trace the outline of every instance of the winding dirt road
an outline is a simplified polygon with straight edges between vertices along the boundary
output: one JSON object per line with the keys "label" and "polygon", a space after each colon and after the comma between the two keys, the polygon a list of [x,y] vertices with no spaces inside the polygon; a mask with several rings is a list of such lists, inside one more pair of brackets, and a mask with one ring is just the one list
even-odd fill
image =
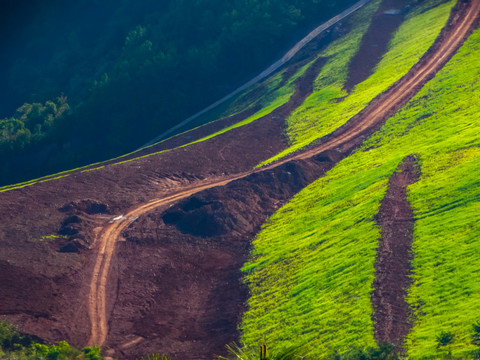
{"label": "winding dirt road", "polygon": [[203,190],[224,185],[257,172],[268,170],[293,160],[310,158],[327,150],[342,148],[344,152],[350,151],[361,143],[364,137],[372,133],[393,113],[408,102],[421,88],[428,81],[441,69],[460,47],[476,25],[480,12],[480,0],[471,0],[451,19],[452,23],[443,30],[440,38],[429,52],[401,79],[388,90],[376,98],[361,112],[348,121],[345,125],[335,131],[318,145],[308,150],[264,167],[227,178],[219,178],[202,182],[177,192],[141,205],[106,226],[97,238],[96,243],[98,250],[96,261],[90,283],[90,290],[88,300],[88,308],[91,325],[91,336],[87,344],[100,346],[105,343],[108,332],[108,323],[106,307],[106,289],[108,278],[116,243],[122,231],[134,222],[136,218],[156,208],[169,205]]}

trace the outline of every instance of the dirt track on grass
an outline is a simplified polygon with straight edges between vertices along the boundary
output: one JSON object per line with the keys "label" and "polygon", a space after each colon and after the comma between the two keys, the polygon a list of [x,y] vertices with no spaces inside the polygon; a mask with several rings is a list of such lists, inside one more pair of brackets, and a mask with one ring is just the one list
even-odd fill
{"label": "dirt track on grass", "polygon": [[340,128],[320,140],[320,144],[302,153],[291,157],[298,159],[305,159],[328,149],[338,148],[342,152],[348,151],[359,145],[364,139],[377,129],[391,116],[403,106],[421,89],[424,84],[434,77],[437,72],[445,65],[463,43],[476,26],[480,13],[480,0],[472,0],[468,2],[460,2],[460,8],[454,9],[452,18],[448,25],[443,29],[438,39],[422,58],[407,74],[384,93],[375,98],[369,105]]}
{"label": "dirt track on grass", "polygon": [[[373,74],[375,67],[380,61],[385,53],[388,49],[388,45],[394,33],[403,21],[405,16],[404,6],[406,5],[404,0],[383,0],[372,19],[371,24],[362,38],[359,49],[350,62],[348,76],[344,87],[349,93],[358,84],[366,80],[369,76]],[[382,28],[382,32],[377,30]]]}
{"label": "dirt track on grass", "polygon": [[312,158],[324,152],[334,150],[343,154],[348,154],[362,142],[364,138],[372,133],[382,125],[386,119],[401,107],[418,92],[423,85],[435,75],[453,55],[476,25],[480,11],[480,0],[473,0],[469,2],[461,2],[453,12],[449,24],[442,32],[435,44],[423,58],[398,82],[387,91],[375,99],[360,113],[330,135],[320,140],[320,143],[303,152],[257,170],[247,172],[228,178],[223,178],[180,191],[172,195],[146,203],[132,210],[125,215],[126,220],[111,224],[104,228],[97,241],[98,254],[90,284],[90,290],[88,308],[91,324],[91,337],[89,343],[102,345],[107,337],[108,331],[108,321],[106,311],[106,289],[112,257],[114,253],[116,241],[124,229],[133,222],[135,218],[159,207],[168,205],[204,190],[222,186],[253,174],[271,170],[293,160]]}
{"label": "dirt track on grass", "polygon": [[[236,176],[198,184],[192,188],[188,188],[167,197],[151,201],[132,210],[113,223],[107,226],[102,232],[98,242],[100,247],[94,267],[90,284],[90,288],[88,304],[88,311],[91,322],[91,334],[88,344],[103,345],[106,339],[107,331],[106,300],[106,289],[107,279],[115,246],[115,240],[120,237],[121,232],[133,222],[138,217],[156,208],[167,205],[209,188],[225,185],[230,182],[248,176],[254,172],[246,172]],[[303,76],[296,80],[295,85],[295,91],[290,100],[285,104],[276,109],[271,114],[265,115],[268,117],[282,119],[287,118],[292,111],[300,105],[313,90],[313,81],[326,61],[326,58],[318,58],[307,70]]]}

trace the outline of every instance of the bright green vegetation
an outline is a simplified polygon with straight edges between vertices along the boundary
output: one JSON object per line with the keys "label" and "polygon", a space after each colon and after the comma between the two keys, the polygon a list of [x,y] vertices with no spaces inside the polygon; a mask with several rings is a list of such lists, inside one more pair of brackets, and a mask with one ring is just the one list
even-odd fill
{"label": "bright green vegetation", "polygon": [[[18,331],[17,327],[5,321],[0,321],[0,359],[3,360],[106,360],[100,355],[101,348],[95,346],[83,348],[82,350],[73,347],[66,342],[62,341],[55,345],[49,345],[40,343],[30,336],[22,334]],[[169,356],[158,354],[150,354],[141,358],[140,360],[172,360]]]}
{"label": "bright green vegetation", "polygon": [[23,149],[33,143],[41,141],[54,126],[69,110],[66,97],[59,97],[53,101],[48,101],[43,104],[39,103],[25,104],[18,108],[13,116],[9,118],[0,119],[0,154],[5,152]]}
{"label": "bright green vegetation", "polygon": [[415,210],[416,221],[414,245],[414,283],[410,292],[409,301],[416,314],[415,325],[408,339],[410,354],[417,357],[423,354],[431,354],[435,347],[435,338],[440,329],[453,332],[455,336],[452,347],[453,356],[466,356],[472,333],[472,323],[480,317],[480,284],[477,280],[480,270],[477,265],[480,259],[480,225],[478,218],[480,211],[480,184],[479,180],[480,158],[480,144],[478,115],[480,111],[480,95],[479,59],[480,47],[480,31],[477,30],[455,58],[406,110],[396,117],[392,126],[397,128],[397,134],[413,132],[408,127],[399,125],[406,119],[417,120],[423,130],[409,136],[415,143],[422,160],[422,180],[411,186],[409,198]]}
{"label": "bright green vegetation", "polygon": [[[349,345],[374,346],[370,306],[370,285],[374,279],[373,268],[376,244],[380,233],[373,220],[386,188],[388,176],[384,176],[385,166],[379,167],[375,160],[366,167],[348,159],[335,168],[325,177],[305,189],[273,216],[255,240],[252,259],[244,268],[247,283],[251,292],[249,308],[244,317],[242,340],[248,344],[255,343],[265,336],[270,343],[286,346],[304,342],[308,344],[311,354],[319,356],[335,348],[347,349]],[[344,180],[345,170],[359,175]],[[387,163],[387,170],[391,173],[398,163]]]}
{"label": "bright green vegetation", "polygon": [[64,341],[60,341],[57,345],[47,345],[36,342],[30,337],[22,334],[12,325],[4,321],[0,321],[0,359],[11,360],[9,359],[28,360],[101,360],[105,359],[100,354],[100,348],[96,347],[88,347],[81,350],[74,348]]}
{"label": "bright green vegetation", "polygon": [[[265,338],[279,348],[305,342],[309,354],[320,358],[333,349],[345,352],[353,342],[361,347],[374,345],[371,301],[370,296],[379,231],[374,218],[385,193],[388,180],[404,157],[414,153],[422,170],[420,180],[408,188],[408,196],[415,213],[413,280],[408,299],[414,312],[414,326],[406,342],[409,358],[436,358],[451,351],[453,357],[467,358],[475,348],[471,343],[474,332],[472,325],[480,316],[480,285],[478,281],[480,256],[480,226],[477,218],[480,213],[480,135],[479,131],[480,95],[480,30],[477,30],[444,69],[357,151],[303,191],[271,217],[255,240],[251,260],[244,266],[245,280],[252,292],[242,326],[242,341],[249,346]],[[409,23],[426,25],[433,14],[444,22],[450,3],[410,19]],[[453,333],[453,341],[445,347],[438,345],[441,331]],[[410,32],[404,25],[397,35]],[[398,52],[408,53],[406,48]]]}
{"label": "bright green vegetation", "polygon": [[143,357],[139,360],[171,360],[171,358],[169,356],[161,354],[156,354],[150,354],[145,357]]}
{"label": "bright green vegetation", "polygon": [[68,238],[68,237],[64,235],[52,234],[48,234],[50,235],[45,235],[39,238],[37,241],[43,242],[47,242],[51,240],[59,239],[60,238],[64,238],[64,239]]}
{"label": "bright green vegetation", "polygon": [[430,1],[408,14],[407,18],[397,31],[389,45],[389,50],[377,66],[373,74],[366,80],[356,86],[349,95],[343,88],[348,74],[348,63],[358,49],[361,38],[369,23],[364,20],[358,19],[360,26],[345,37],[337,41],[327,48],[321,55],[331,57],[317,78],[315,90],[306,100],[287,120],[287,134],[292,144],[290,147],[264,163],[268,163],[281,158],[293,152],[330,133],[342,125],[361,110],[376,96],[384,91],[403,76],[419,59],[433,43],[448,18],[450,8],[456,1],[451,1],[422,13],[425,7],[430,5],[436,1]]}

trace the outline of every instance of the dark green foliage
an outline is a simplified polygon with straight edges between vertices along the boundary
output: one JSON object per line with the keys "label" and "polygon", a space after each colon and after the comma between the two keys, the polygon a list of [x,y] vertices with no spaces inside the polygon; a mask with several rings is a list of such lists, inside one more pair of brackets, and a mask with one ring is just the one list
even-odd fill
{"label": "dark green foliage", "polygon": [[475,350],[471,352],[471,358],[474,359],[480,359],[480,349],[475,349]]}
{"label": "dark green foliage", "polygon": [[480,346],[480,321],[477,321],[476,323],[472,325],[474,333],[472,334],[472,338],[471,342],[473,345]]}
{"label": "dark green foliage", "polygon": [[56,345],[47,345],[36,342],[34,338],[20,333],[15,326],[4,321],[0,321],[0,359],[13,359],[36,360],[68,360],[72,359],[85,360],[101,360],[105,359],[100,354],[100,348],[95,346],[85,348],[81,350],[71,347],[66,341],[61,341]]}
{"label": "dark green foliage", "polygon": [[[7,183],[111,157],[134,149],[225,94],[278,58],[289,45],[309,28],[352,4],[353,0],[318,1],[312,0],[239,1],[235,0],[167,0],[163,1],[97,0],[59,1],[48,3],[37,0],[20,0],[0,8],[0,14],[9,14],[0,20],[8,30],[1,32],[0,78],[7,79],[0,84],[0,117],[10,116],[21,104],[28,102],[29,122],[18,123],[16,115],[3,122],[8,134],[0,160],[8,171],[0,175],[0,183]],[[52,131],[52,122],[45,122],[41,107],[48,106],[46,101],[62,93],[69,97],[72,112]]]}
{"label": "dark green foliage", "polygon": [[445,350],[447,351],[446,355],[444,352],[444,357],[448,358],[452,358],[451,345],[453,342],[455,337],[453,333],[449,331],[443,331],[438,335],[436,336],[437,348],[437,349],[441,350]]}
{"label": "dark green foliage", "polygon": [[26,347],[32,345],[32,340],[28,337],[20,333],[15,326],[4,321],[0,321],[0,350],[7,351],[11,351],[15,350],[20,347]]}
{"label": "dark green foliage", "polygon": [[61,341],[56,345],[33,344],[30,349],[25,349],[23,353],[27,359],[63,360],[77,359],[86,360],[101,360],[105,359],[100,354],[100,348],[94,346],[80,350],[70,346],[67,342]]}
{"label": "dark green foliage", "polygon": [[478,321],[472,325],[473,329],[473,333],[471,336],[471,344],[477,346],[478,348],[473,351],[472,350],[471,357],[474,359],[480,359],[480,321]]}
{"label": "dark green foliage", "polygon": [[62,96],[52,101],[47,101],[43,104],[39,103],[25,103],[17,109],[13,117],[10,118],[0,119],[0,156],[16,150],[22,150],[34,143],[44,139],[47,136],[53,133],[54,127],[61,118],[68,113],[69,107],[66,97]]}

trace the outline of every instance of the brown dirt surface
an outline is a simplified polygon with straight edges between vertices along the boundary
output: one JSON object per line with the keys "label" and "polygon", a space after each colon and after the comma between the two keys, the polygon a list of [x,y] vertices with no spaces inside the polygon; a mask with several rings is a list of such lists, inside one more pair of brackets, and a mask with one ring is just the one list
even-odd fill
{"label": "brown dirt surface", "polygon": [[[233,178],[236,174],[243,173],[287,146],[282,133],[284,119],[272,116],[266,116],[248,125],[233,130],[209,140],[186,147],[121,164],[99,165],[105,167],[89,171],[77,171],[64,178],[38,183],[32,186],[0,193],[0,217],[4,220],[0,228],[0,262],[3,270],[0,285],[0,315],[16,323],[26,332],[52,343],[64,339],[77,346],[84,346],[89,338],[101,343],[103,335],[99,338],[92,334],[89,307],[91,300],[91,289],[104,289],[108,271],[102,258],[109,264],[116,238],[112,237],[114,244],[109,246],[110,252],[106,253],[98,240],[105,232],[112,220],[122,214],[141,209],[153,199],[164,199],[172,194],[185,193],[190,187],[199,191],[200,186]],[[292,98],[293,105],[283,107],[283,113],[293,110],[308,94],[316,74],[311,70],[298,80],[297,90]],[[102,309],[113,304],[110,297],[104,304],[101,296],[98,306]],[[92,284],[92,273],[104,282]],[[100,317],[94,323],[103,323]],[[154,146],[151,151],[158,151]]]}
{"label": "brown dirt surface", "polygon": [[[278,146],[287,146],[287,141],[283,136],[283,127],[285,120],[290,114],[294,110],[312,93],[314,80],[325,63],[327,58],[319,58],[309,68],[305,73],[295,81],[295,90],[289,101],[272,112],[256,120],[248,126],[253,129],[246,132],[247,136],[251,137],[254,131],[257,138],[261,137],[268,142],[277,145],[276,149],[280,149]],[[162,142],[152,147],[134,153],[131,157],[136,157],[158,151],[172,149],[202,138],[228,127],[245,119],[254,114],[258,109],[255,107],[237,114],[202,126]],[[244,137],[244,132],[233,131],[230,135],[231,130],[222,137],[223,142],[230,147],[235,138],[239,142],[248,143],[247,139],[243,138],[239,141],[238,136]],[[293,76],[294,72],[287,70],[288,76]],[[298,64],[293,64],[291,68],[298,69]],[[255,96],[254,91],[253,94],[247,94],[248,97]]]}
{"label": "brown dirt surface", "polygon": [[[10,301],[0,302],[0,314],[19,325],[24,331],[50,342],[66,340],[77,346],[84,346],[87,340],[111,345],[114,354],[131,357],[145,350],[168,351],[197,360],[194,350],[206,357],[220,350],[221,341],[238,336],[236,324],[244,301],[244,290],[238,280],[240,268],[251,238],[267,215],[311,180],[312,175],[290,176],[294,174],[314,174],[321,177],[323,163],[331,165],[350,152],[421,88],[449,59],[474,27],[480,10],[480,0],[473,0],[454,9],[450,23],[429,53],[401,80],[340,129],[305,151],[266,167],[252,171],[252,167],[284,149],[286,145],[282,132],[284,121],[281,116],[268,116],[203,142],[125,163],[109,165],[97,170],[73,173],[67,177],[0,194],[0,217],[4,220],[0,228],[0,263],[5,272],[0,283],[0,295]],[[293,97],[292,104],[307,94],[315,76],[313,69],[297,85],[298,98]],[[199,197],[196,202],[188,199],[165,212],[165,208],[192,194]],[[204,218],[195,229],[189,228],[186,218]],[[31,283],[44,285],[33,286],[28,297],[22,289]],[[171,288],[163,288],[162,282],[172,278]],[[65,237],[45,237],[61,232]],[[209,194],[202,197],[197,193],[204,190]],[[203,221],[212,225],[202,230]],[[292,110],[285,106],[280,115]],[[298,164],[308,164],[308,171]],[[219,335],[218,342],[209,335]],[[158,347],[165,343],[165,350]]]}
{"label": "brown dirt surface", "polygon": [[349,65],[348,77],[344,87],[349,93],[358,84],[366,80],[369,76],[373,74],[375,67],[379,62],[387,50],[389,42],[395,32],[403,21],[405,13],[405,0],[383,0],[373,18],[369,28],[363,37],[358,51],[352,59]]}
{"label": "brown dirt surface", "polygon": [[[213,354],[225,354],[225,344],[238,340],[238,333],[234,330],[241,319],[248,290],[242,285],[240,269],[249,255],[250,241],[259,230],[264,220],[302,188],[320,176],[335,164],[325,159],[315,160],[292,162],[268,171],[252,174],[244,178],[232,181],[224,185],[204,190],[182,200],[171,207],[162,206],[142,216],[123,231],[122,236],[125,240],[119,243],[116,253],[117,265],[109,275],[111,287],[106,292],[117,298],[108,318],[110,331],[106,343],[118,351],[115,356],[132,359],[144,353],[160,349],[178,359],[211,359]],[[149,271],[144,271],[147,264]],[[132,344],[127,343],[140,339]]]}
{"label": "brown dirt surface", "polygon": [[374,311],[373,317],[375,338],[377,342],[394,344],[401,350],[411,327],[410,318],[411,312],[406,299],[408,289],[411,283],[410,279],[412,254],[411,247],[413,238],[414,220],[413,211],[407,199],[407,187],[419,180],[419,169],[414,156],[408,156],[403,161],[389,180],[388,189],[382,202],[376,220],[381,229],[381,236],[375,265],[376,273],[376,278],[373,284],[372,300]]}

